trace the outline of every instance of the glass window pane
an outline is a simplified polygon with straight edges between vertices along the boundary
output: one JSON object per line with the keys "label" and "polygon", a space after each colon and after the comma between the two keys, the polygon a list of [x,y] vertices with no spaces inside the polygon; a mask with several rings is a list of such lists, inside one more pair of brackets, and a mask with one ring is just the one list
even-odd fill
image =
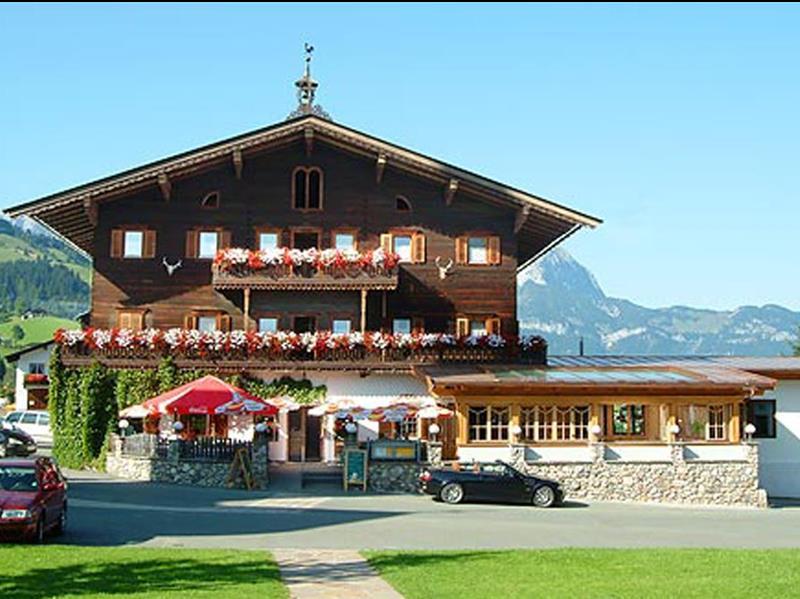
{"label": "glass window pane", "polygon": [[393,239],[394,252],[399,255],[401,262],[411,262],[411,236],[394,236]]}
{"label": "glass window pane", "polygon": [[123,256],[126,258],[141,258],[143,254],[143,232],[139,231],[125,231],[124,236],[124,252]]}
{"label": "glass window pane", "polygon": [[213,316],[202,316],[197,319],[198,330],[205,332],[209,332],[217,330],[217,318]]}
{"label": "glass window pane", "polygon": [[306,206],[306,171],[301,169],[295,173],[294,190],[295,195],[294,200],[294,207],[298,209],[304,209]]}
{"label": "glass window pane", "polygon": [[393,319],[393,334],[411,334],[411,319]]}
{"label": "glass window pane", "polygon": [[50,422],[49,414],[39,414],[38,424],[42,426],[49,426]]}
{"label": "glass window pane", "polygon": [[319,171],[313,169],[309,174],[308,181],[309,179],[308,208],[311,209],[320,209],[322,202],[322,194],[321,177]]}
{"label": "glass window pane", "polygon": [[213,259],[215,257],[217,250],[218,236],[217,232],[212,232],[202,231],[199,236],[199,248],[198,257],[203,258],[209,258]]}
{"label": "glass window pane", "polygon": [[15,412],[10,414],[6,417],[6,421],[11,423],[19,421],[20,417],[21,417],[21,413]]}
{"label": "glass window pane", "polygon": [[273,249],[278,247],[278,233],[259,233],[259,239],[258,248],[262,250],[269,249]]}
{"label": "glass window pane", "polygon": [[471,264],[486,264],[488,260],[487,255],[487,238],[479,237],[477,238],[469,238],[468,243],[468,262]]}
{"label": "glass window pane", "polygon": [[475,336],[481,336],[487,334],[486,324],[484,320],[479,320],[475,319],[470,321],[470,335]]}
{"label": "glass window pane", "polygon": [[332,332],[335,334],[346,334],[350,333],[351,329],[351,321],[343,319],[341,320],[338,319],[333,321]]}
{"label": "glass window pane", "polygon": [[259,332],[277,332],[277,318],[258,318],[258,328]]}
{"label": "glass window pane", "polygon": [[22,415],[21,423],[24,424],[35,424],[37,420],[37,414],[33,413],[26,413]]}
{"label": "glass window pane", "polygon": [[353,234],[337,233],[335,236],[334,247],[341,250],[348,249],[354,249],[355,245],[355,239]]}

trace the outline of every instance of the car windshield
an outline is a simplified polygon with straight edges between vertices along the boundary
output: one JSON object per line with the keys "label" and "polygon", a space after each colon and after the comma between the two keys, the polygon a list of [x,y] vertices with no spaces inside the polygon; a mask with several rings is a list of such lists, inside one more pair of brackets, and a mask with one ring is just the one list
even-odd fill
{"label": "car windshield", "polygon": [[35,469],[31,467],[0,466],[0,490],[9,491],[35,492],[38,488],[38,484]]}

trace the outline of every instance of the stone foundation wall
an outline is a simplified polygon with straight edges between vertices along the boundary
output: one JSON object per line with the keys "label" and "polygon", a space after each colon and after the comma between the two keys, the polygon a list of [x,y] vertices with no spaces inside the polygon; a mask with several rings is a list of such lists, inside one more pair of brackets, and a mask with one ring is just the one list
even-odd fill
{"label": "stone foundation wall", "polygon": [[746,461],[718,461],[684,460],[682,448],[675,446],[671,452],[672,460],[668,462],[618,462],[605,460],[602,451],[596,451],[593,462],[573,463],[540,463],[521,460],[519,451],[512,451],[512,463],[527,473],[560,482],[568,499],[645,502],[681,504],[767,507],[767,493],[758,487],[758,450],[756,445],[749,445]]}
{"label": "stone foundation wall", "polygon": [[368,479],[367,484],[370,491],[380,492],[407,493],[416,493],[420,492],[419,481],[419,476],[424,468],[424,464],[413,462],[373,461],[368,464]]}

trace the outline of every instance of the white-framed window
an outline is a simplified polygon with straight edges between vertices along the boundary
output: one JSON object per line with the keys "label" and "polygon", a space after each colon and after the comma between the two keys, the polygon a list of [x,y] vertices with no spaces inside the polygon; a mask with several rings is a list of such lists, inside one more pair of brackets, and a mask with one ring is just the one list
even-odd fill
{"label": "white-framed window", "polygon": [[29,364],[28,370],[29,374],[45,374],[45,363],[33,362]]}
{"label": "white-framed window", "polygon": [[144,235],[143,231],[124,231],[124,237],[123,258],[142,258],[143,256]]}
{"label": "white-framed window", "polygon": [[277,232],[263,232],[259,234],[258,241],[258,249],[263,250],[271,249],[275,249],[279,247],[279,236]]}
{"label": "white-framed window", "polygon": [[258,332],[277,332],[278,328],[278,319],[273,317],[258,318]]}
{"label": "white-framed window", "polygon": [[470,442],[477,441],[507,441],[509,436],[510,406],[469,406],[468,411],[468,439]]}
{"label": "white-framed window", "polygon": [[217,255],[219,235],[216,231],[199,231],[198,258],[205,259],[212,259]]}
{"label": "white-framed window", "polygon": [[522,440],[533,442],[568,441],[587,440],[589,435],[590,406],[533,406],[531,407],[522,407],[520,411],[520,426],[522,430]]}
{"label": "white-framed window", "polygon": [[470,319],[469,334],[472,336],[479,336],[486,335],[488,331],[487,328],[485,319]]}
{"label": "white-framed window", "polygon": [[407,417],[398,423],[398,428],[397,433],[399,438],[404,439],[419,439],[419,431],[418,426],[419,422],[418,417],[414,416],[412,417]]}
{"label": "white-framed window", "polygon": [[396,235],[392,237],[393,252],[398,254],[400,262],[412,262],[412,237],[409,235]]}
{"label": "white-framed window", "polygon": [[197,329],[202,332],[211,332],[217,330],[217,316],[199,316],[197,319]]}
{"label": "white-framed window", "polygon": [[707,439],[717,441],[725,440],[727,437],[726,431],[727,425],[726,410],[724,405],[710,405],[708,408],[708,422]]}
{"label": "white-framed window", "polygon": [[344,250],[351,249],[355,249],[355,235],[352,233],[336,233],[334,236],[334,245],[335,249]]}
{"label": "white-framed window", "polygon": [[405,318],[397,318],[393,320],[393,324],[392,331],[394,335],[401,334],[410,334],[412,330],[412,324],[411,319]]}
{"label": "white-framed window", "polygon": [[351,321],[348,319],[334,319],[332,323],[332,332],[335,334],[349,334],[351,331]]}
{"label": "white-framed window", "polygon": [[488,264],[488,243],[486,237],[470,237],[468,240],[468,264]]}

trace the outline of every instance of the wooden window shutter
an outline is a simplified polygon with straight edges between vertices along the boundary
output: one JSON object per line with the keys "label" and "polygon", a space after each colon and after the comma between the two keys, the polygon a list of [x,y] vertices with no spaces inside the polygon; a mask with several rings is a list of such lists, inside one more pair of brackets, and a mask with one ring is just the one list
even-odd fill
{"label": "wooden window shutter", "polygon": [[121,229],[113,229],[111,232],[111,239],[110,256],[113,258],[121,258],[123,254],[124,238],[124,231]]}
{"label": "wooden window shutter", "polygon": [[502,256],[499,236],[489,236],[487,239],[487,262],[491,265],[497,265],[501,263]]}
{"label": "wooden window shutter", "polygon": [[142,258],[154,258],[156,253],[156,231],[152,230],[145,230],[143,236],[144,240],[143,245],[143,251]]}
{"label": "wooden window shutter", "polygon": [[197,329],[198,324],[198,320],[197,316],[193,315],[187,315],[184,319],[184,329]]}
{"label": "wooden window shutter", "polygon": [[412,263],[424,263],[426,260],[426,244],[425,235],[420,232],[412,234]]}
{"label": "wooden window shutter", "polygon": [[466,264],[468,261],[468,237],[462,236],[455,239],[455,262],[458,264]]}
{"label": "wooden window shutter", "polygon": [[412,317],[412,332],[417,333],[424,333],[425,327],[425,322],[423,317]]}
{"label": "wooden window shutter", "polygon": [[486,319],[486,330],[488,334],[495,334],[499,335],[501,332],[501,319],[494,317]]}
{"label": "wooden window shutter", "polygon": [[120,312],[118,315],[117,324],[118,328],[123,329],[132,329],[131,322],[131,318],[132,314],[129,312]]}
{"label": "wooden window shutter", "polygon": [[220,331],[229,332],[232,327],[232,320],[229,314],[219,314],[217,320],[217,327]]}
{"label": "wooden window shutter", "polygon": [[468,336],[470,331],[470,322],[468,318],[457,318],[456,323],[456,333],[458,337]]}
{"label": "wooden window shutter", "polygon": [[223,230],[218,233],[218,249],[226,249],[231,247],[232,240],[231,236],[231,232],[227,230]]}
{"label": "wooden window shutter", "polygon": [[130,314],[130,328],[134,330],[140,330],[144,329],[144,312],[134,312]]}
{"label": "wooden window shutter", "polygon": [[190,258],[196,258],[198,255],[198,232],[195,230],[190,230],[186,232],[186,236],[185,257]]}
{"label": "wooden window shutter", "polygon": [[380,246],[383,251],[388,253],[393,252],[392,233],[380,234]]}

